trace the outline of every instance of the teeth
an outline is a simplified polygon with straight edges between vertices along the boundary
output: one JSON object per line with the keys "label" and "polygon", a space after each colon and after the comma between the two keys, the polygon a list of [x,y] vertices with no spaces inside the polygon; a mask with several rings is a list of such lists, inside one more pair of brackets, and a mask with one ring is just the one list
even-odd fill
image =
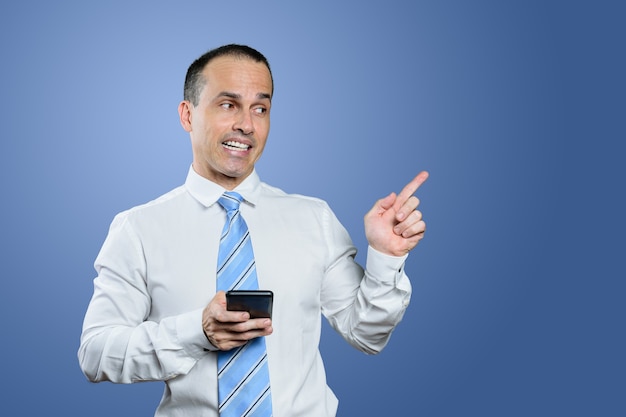
{"label": "teeth", "polygon": [[228,147],[243,150],[247,150],[249,147],[250,146],[236,141],[226,141],[228,142],[224,142],[223,144]]}

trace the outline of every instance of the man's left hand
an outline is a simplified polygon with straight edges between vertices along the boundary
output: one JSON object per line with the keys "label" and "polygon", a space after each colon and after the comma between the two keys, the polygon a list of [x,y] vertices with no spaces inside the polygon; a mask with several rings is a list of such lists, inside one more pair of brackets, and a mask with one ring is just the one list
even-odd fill
{"label": "man's left hand", "polygon": [[421,171],[411,182],[406,185],[398,195],[393,192],[386,197],[379,200],[365,216],[364,220],[366,237],[370,246],[380,252],[394,256],[403,256],[415,247],[423,237],[426,226],[421,212],[417,210],[420,200],[412,194],[425,182],[429,175],[427,171]]}

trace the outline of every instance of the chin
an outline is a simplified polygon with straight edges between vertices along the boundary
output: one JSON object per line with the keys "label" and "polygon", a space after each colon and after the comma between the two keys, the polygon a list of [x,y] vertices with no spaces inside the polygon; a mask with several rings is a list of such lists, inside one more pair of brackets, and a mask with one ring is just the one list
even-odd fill
{"label": "chin", "polygon": [[242,180],[246,178],[247,176],[251,174],[252,170],[252,169],[239,169],[235,170],[225,170],[222,172],[224,176],[234,179],[238,179]]}

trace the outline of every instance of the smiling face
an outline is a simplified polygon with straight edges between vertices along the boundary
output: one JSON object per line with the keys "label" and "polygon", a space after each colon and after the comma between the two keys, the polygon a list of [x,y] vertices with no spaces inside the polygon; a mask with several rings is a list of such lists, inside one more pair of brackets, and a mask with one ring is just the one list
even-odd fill
{"label": "smiling face", "polygon": [[190,133],[193,156],[193,168],[200,175],[230,190],[240,184],[253,170],[256,162],[262,154],[269,133],[272,86],[271,74],[265,64],[245,57],[221,56],[210,61],[202,72],[205,81],[196,106],[188,100],[183,101],[179,106],[180,121],[184,129]]}

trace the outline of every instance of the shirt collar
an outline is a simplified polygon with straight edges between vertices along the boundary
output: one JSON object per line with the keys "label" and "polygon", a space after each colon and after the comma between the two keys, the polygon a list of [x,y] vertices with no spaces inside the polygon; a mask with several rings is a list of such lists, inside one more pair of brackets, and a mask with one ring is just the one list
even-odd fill
{"label": "shirt collar", "polygon": [[[196,173],[191,165],[186,179],[185,186],[189,193],[198,201],[206,207],[208,207],[216,203],[219,198],[226,190],[221,186],[203,177]],[[258,201],[260,190],[260,179],[255,169],[241,184],[232,190],[242,195],[246,202],[254,206]]]}

